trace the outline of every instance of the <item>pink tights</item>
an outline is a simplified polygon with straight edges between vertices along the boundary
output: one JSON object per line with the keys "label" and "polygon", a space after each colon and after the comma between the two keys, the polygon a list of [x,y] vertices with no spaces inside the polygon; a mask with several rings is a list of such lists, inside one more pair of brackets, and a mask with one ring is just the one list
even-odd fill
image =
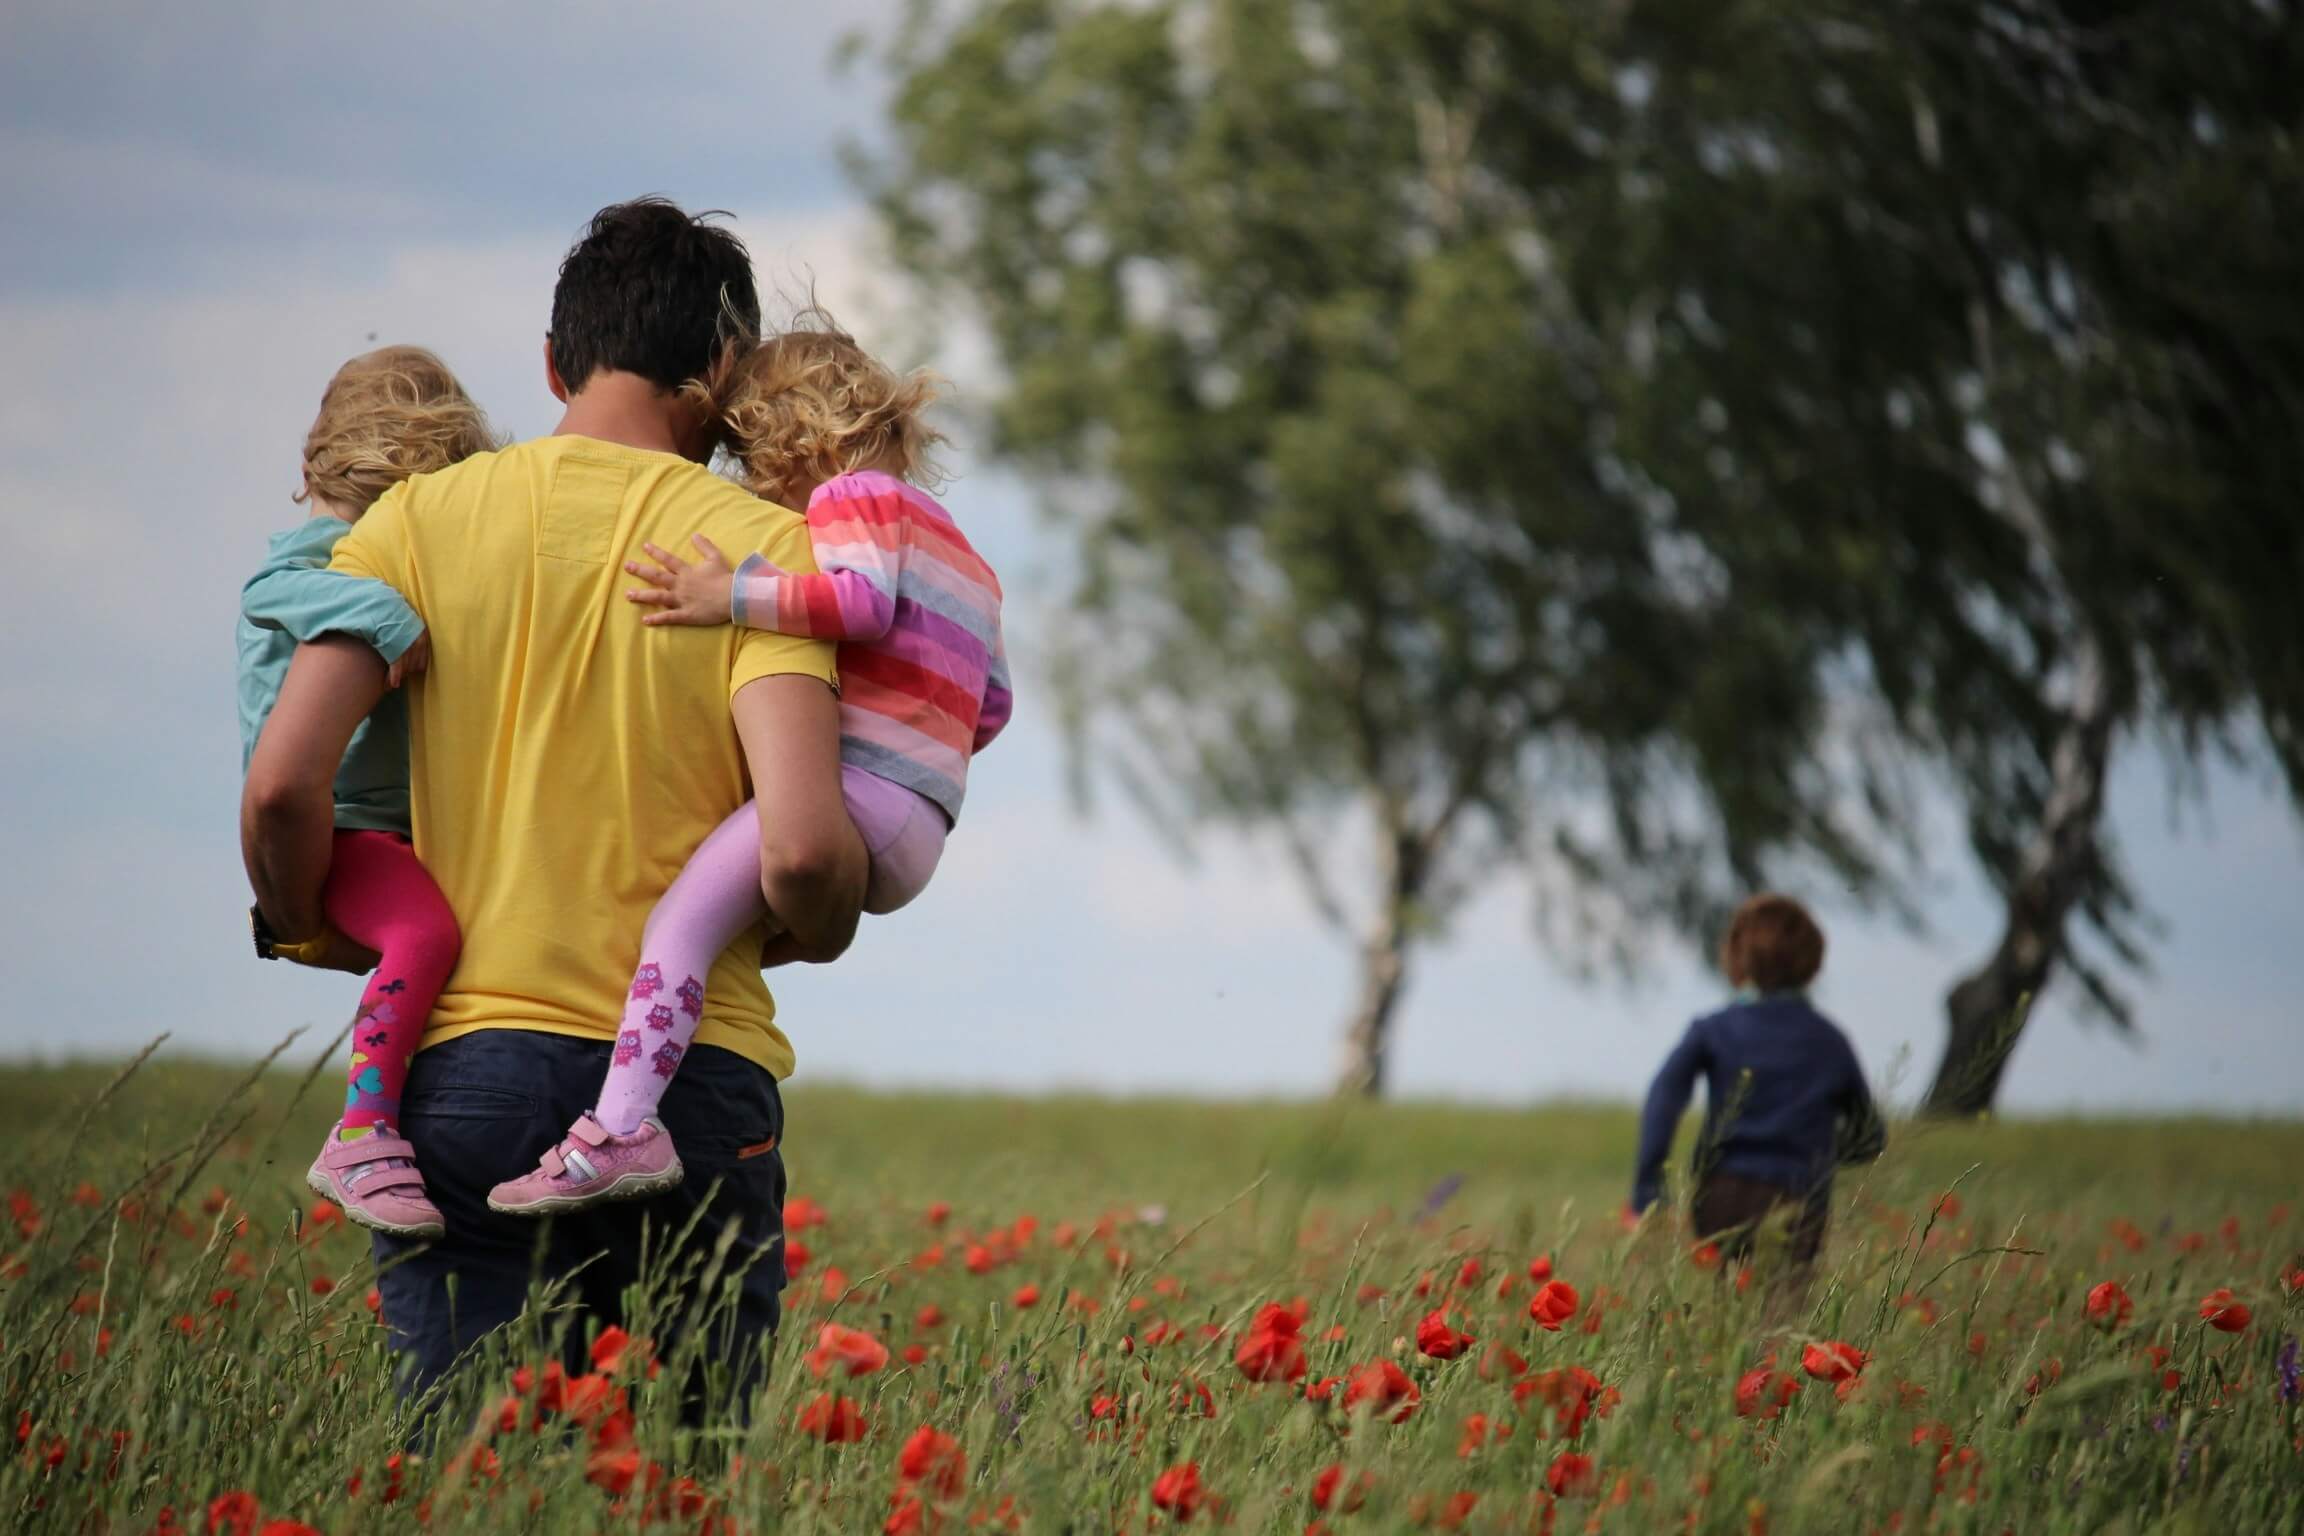
{"label": "pink tights", "polygon": [[[638,964],[595,1115],[610,1133],[627,1136],[655,1111],[701,1023],[709,968],[726,948],[768,913],[760,884],[760,841],[756,803],[748,802],[708,835],[651,913],[644,931]],[[940,808],[914,792],[856,768],[843,768],[844,800],[872,859],[865,911],[882,914],[908,903],[926,885],[939,859],[949,824]]]}
{"label": "pink tights", "polygon": [[458,958],[461,933],[444,897],[404,837],[380,831],[338,830],[333,839],[330,872],[323,890],[323,909],[336,930],[379,954],[380,960],[355,1015],[343,1126],[345,1134],[396,1121],[409,1062],[421,1041],[431,1010]]}

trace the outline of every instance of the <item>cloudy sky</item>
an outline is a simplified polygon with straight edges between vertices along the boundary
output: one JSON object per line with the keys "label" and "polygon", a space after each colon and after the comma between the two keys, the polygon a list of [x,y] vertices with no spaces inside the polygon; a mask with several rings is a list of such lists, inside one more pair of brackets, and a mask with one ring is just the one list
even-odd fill
{"label": "cloudy sky", "polygon": [[[331,1029],[351,1008],[353,983],[259,965],[247,953],[237,843],[231,632],[238,588],[271,531],[292,521],[298,438],[333,367],[377,340],[433,345],[514,434],[545,431],[555,417],[537,362],[557,258],[594,207],[642,191],[735,210],[765,277],[795,291],[810,280],[872,345],[980,380],[969,358],[915,356],[836,149],[872,135],[879,87],[828,63],[842,29],[895,16],[893,0],[836,6],[695,0],[647,18],[603,0],[524,9],[407,2],[384,10],[230,0],[192,8],[17,0],[0,72],[0,510],[13,547],[0,614],[0,828],[0,961],[17,1001],[0,1019],[0,1055],[116,1054],[164,1029],[201,1051],[253,1053],[301,1022]],[[948,501],[1009,580],[1011,644],[1025,675],[1018,726],[978,765],[967,819],[928,898],[869,929],[847,960],[782,987],[804,1073],[894,1084],[1260,1094],[1317,1092],[1330,1073],[1350,969],[1276,860],[1215,839],[1183,856],[1108,796],[1083,820],[1065,797],[1063,747],[1028,690],[1055,551],[1025,488],[968,459]],[[2176,807],[2152,753],[2134,750],[2119,780],[2112,816],[2164,930],[2134,1046],[2112,1042],[2052,998],[2016,1057],[2006,1096],[2015,1108],[2304,1110],[2296,937],[2304,909],[2304,837],[2262,774],[2215,772],[2201,807]],[[1634,982],[1575,983],[1533,945],[1525,893],[1499,882],[1423,958],[1401,1021],[1396,1073],[1403,1092],[1513,1101],[1568,1094],[1630,1097],[1713,985],[1683,956],[1658,954]],[[1872,1073],[1909,1098],[1932,1063],[1945,985],[1992,937],[1995,913],[1948,842],[1919,934],[1826,908],[1835,950],[1819,996],[1852,1032]]]}

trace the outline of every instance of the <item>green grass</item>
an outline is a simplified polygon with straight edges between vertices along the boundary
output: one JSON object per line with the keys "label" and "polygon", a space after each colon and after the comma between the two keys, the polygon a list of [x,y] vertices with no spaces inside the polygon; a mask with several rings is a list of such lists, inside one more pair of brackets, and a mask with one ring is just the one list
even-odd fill
{"label": "green grass", "polygon": [[[1175,1520],[1151,1502],[1161,1472],[1191,1461],[1207,1496],[1191,1523],[1248,1532],[1403,1530],[2226,1532],[2304,1530],[2304,1418],[2282,1395],[2277,1357],[2304,1309],[2281,1282],[2296,1262],[2304,1125],[2077,1121],[1902,1129],[1882,1164],[1843,1180],[1825,1275],[1796,1303],[1699,1267],[1669,1224],[1618,1230],[1634,1125],[1622,1109],[1566,1105],[1525,1110],[879,1095],[798,1082],[788,1094],[792,1189],[827,1212],[793,1291],[774,1377],[747,1427],[730,1414],[684,1430],[669,1404],[681,1357],[654,1382],[627,1371],[631,1451],[558,1417],[497,1427],[514,1368],[541,1348],[530,1330],[473,1364],[440,1412],[453,1430],[431,1456],[385,1465],[409,1430],[366,1298],[372,1279],[357,1235],[314,1216],[300,1178],[337,1095],[332,1059],[312,1077],[171,1060],[145,1064],[91,1113],[113,1067],[0,1072],[12,1224],[0,1229],[0,1401],[19,1438],[0,1485],[0,1529],[67,1532],[206,1530],[212,1500],[245,1491],[264,1512],[327,1532],[560,1530],[876,1531],[896,1513],[899,1447],[923,1424],[959,1439],[967,1478],[918,1508],[919,1529],[1159,1530]],[[1803,1345],[1835,1338],[1872,1356],[1852,1395],[1810,1381],[1776,1420],[1737,1416],[1734,1384],[1769,1355],[1796,1377]],[[1305,1300],[1306,1381],[1251,1384],[1233,1357],[1258,1306]],[[1402,1424],[1306,1399],[1303,1386],[1383,1359],[1405,1368],[1422,1400]],[[819,1382],[802,1359],[828,1317],[872,1332],[898,1353],[886,1370]],[[1526,1358],[1526,1380],[1577,1365],[1606,1388],[1574,1442],[1493,1344]],[[1528,1320],[1527,1262],[1542,1253],[1581,1294],[1580,1313],[1558,1334]],[[1416,1322],[1447,1298],[1468,1259],[1483,1267],[1448,1315],[1479,1342],[1445,1363],[1417,1353]],[[827,1389],[852,1399],[871,1427],[861,1443],[827,1445],[794,1427],[800,1409]],[[1371,1479],[1362,1509],[1319,1515],[1309,1491],[1329,1465]],[[2082,1316],[2088,1286],[2110,1278],[2134,1297],[2134,1319],[2108,1334]],[[2229,1285],[2256,1315],[2237,1336],[2201,1324],[2199,1298]],[[1567,1451],[1591,1457],[1593,1490],[1553,1497],[1546,1476]],[[635,1333],[659,1331],[662,1295],[635,1300]],[[979,1275],[964,1260],[975,1242],[999,1261]]]}

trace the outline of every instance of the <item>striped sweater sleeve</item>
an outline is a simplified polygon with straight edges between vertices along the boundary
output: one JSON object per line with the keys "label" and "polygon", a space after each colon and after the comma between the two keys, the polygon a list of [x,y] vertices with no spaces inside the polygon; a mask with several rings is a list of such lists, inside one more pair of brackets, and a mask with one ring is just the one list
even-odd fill
{"label": "striped sweater sleeve", "polygon": [[887,634],[893,622],[904,559],[908,513],[901,496],[890,492],[815,499],[808,512],[811,540],[820,569],[816,574],[785,572],[757,553],[747,557],[734,574],[730,615],[735,623],[793,636],[845,642],[877,640]]}

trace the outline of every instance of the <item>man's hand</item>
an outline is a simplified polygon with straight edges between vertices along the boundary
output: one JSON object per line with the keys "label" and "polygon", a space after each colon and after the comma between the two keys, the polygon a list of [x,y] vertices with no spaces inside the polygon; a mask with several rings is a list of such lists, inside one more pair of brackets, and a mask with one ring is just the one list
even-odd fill
{"label": "man's hand", "polygon": [[700,533],[691,537],[702,557],[696,564],[686,564],[666,550],[644,540],[643,548],[659,565],[645,568],[637,561],[626,561],[625,570],[649,585],[644,589],[627,589],[627,600],[659,610],[642,617],[644,626],[673,624],[707,626],[727,624],[731,620],[734,571],[719,550]]}
{"label": "man's hand", "polygon": [[311,968],[366,975],[375,969],[381,958],[376,952],[342,934],[331,925],[325,925],[316,939],[318,949],[309,955],[287,953],[276,949],[274,958]]}
{"label": "man's hand", "polygon": [[425,629],[388,667],[385,680],[386,689],[398,689],[406,681],[428,670],[431,657],[429,630]]}
{"label": "man's hand", "polygon": [[764,943],[759,966],[764,971],[792,964],[825,964],[837,959],[845,952],[845,947],[829,951],[807,945],[789,931],[782,931],[770,936]]}

